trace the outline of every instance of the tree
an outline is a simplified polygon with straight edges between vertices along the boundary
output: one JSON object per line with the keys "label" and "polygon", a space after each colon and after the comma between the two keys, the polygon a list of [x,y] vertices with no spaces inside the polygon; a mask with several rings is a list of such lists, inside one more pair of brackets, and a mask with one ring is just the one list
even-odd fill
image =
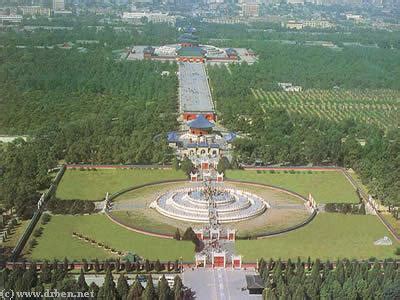
{"label": "tree", "polygon": [[97,299],[98,293],[99,295],[99,290],[100,290],[98,286],[93,282],[92,282],[89,287],[89,291],[92,295],[93,293],[93,298],[96,299]]}
{"label": "tree", "polygon": [[40,276],[40,282],[42,283],[46,283],[46,284],[51,282],[51,279],[52,275],[51,270],[48,264],[48,262],[46,259],[43,264],[42,264]]}
{"label": "tree", "polygon": [[145,289],[143,295],[142,294],[143,300],[152,300],[156,299],[156,292],[153,284],[153,280],[151,275],[148,275],[146,288]]}
{"label": "tree", "polygon": [[117,292],[111,271],[111,269],[109,268],[107,268],[106,274],[103,285],[102,286],[99,291],[99,297],[101,297],[104,299],[116,300],[117,298]]}
{"label": "tree", "polygon": [[127,299],[128,300],[137,300],[141,299],[142,295],[144,289],[140,282],[138,278],[138,276],[136,276],[135,280],[132,285],[129,291],[129,293]]}
{"label": "tree", "polygon": [[157,259],[154,266],[154,270],[157,272],[163,271],[162,270],[162,266],[159,259]]}
{"label": "tree", "polygon": [[31,268],[30,269],[25,271],[22,277],[22,282],[23,290],[26,291],[30,291],[37,283],[37,274],[35,269]]}
{"label": "tree", "polygon": [[339,285],[343,285],[345,281],[346,277],[345,276],[345,272],[342,260],[338,260],[335,272],[336,278],[336,280],[341,284]]}
{"label": "tree", "polygon": [[149,272],[151,269],[151,265],[148,259],[145,260],[144,268],[146,272]]}
{"label": "tree", "polygon": [[266,300],[277,300],[278,298],[276,294],[276,293],[275,289],[267,288],[266,287],[263,291],[263,299]]}
{"label": "tree", "polygon": [[385,287],[384,291],[383,292],[383,299],[388,300],[395,299],[399,299],[400,297],[400,281],[394,281],[393,283]]}
{"label": "tree", "polygon": [[229,160],[224,156],[223,157],[222,156],[218,162],[217,167],[217,171],[220,173],[225,173],[226,169],[229,169],[231,167],[230,164]]}
{"label": "tree", "polygon": [[194,166],[192,162],[189,158],[185,157],[181,163],[181,168],[187,176],[188,175],[192,172],[192,171],[194,167]]}
{"label": "tree", "polygon": [[174,300],[182,300],[183,298],[183,284],[180,276],[178,275],[177,274],[174,278],[174,284],[173,288],[174,296]]}
{"label": "tree", "polygon": [[306,298],[305,291],[304,292],[304,287],[301,285],[303,284],[299,284],[294,294],[293,295],[292,299],[295,300],[302,300]]}
{"label": "tree", "polygon": [[159,281],[158,286],[158,299],[161,300],[168,300],[170,293],[170,288],[166,279],[164,275],[163,275]]}
{"label": "tree", "polygon": [[126,277],[121,273],[118,279],[117,286],[118,299],[122,300],[126,300],[129,292],[129,286]]}
{"label": "tree", "polygon": [[174,239],[179,241],[180,239],[181,241],[181,235],[179,229],[180,228],[176,228],[175,234],[174,235]]}
{"label": "tree", "polygon": [[182,237],[182,240],[191,240],[195,245],[195,251],[197,252],[201,251],[202,245],[202,243],[197,236],[193,230],[192,227],[188,227],[184,233]]}
{"label": "tree", "polygon": [[85,277],[85,276],[83,268],[81,268],[79,277],[78,278],[78,283],[77,281],[79,291],[85,292],[89,290],[89,287],[86,282]]}

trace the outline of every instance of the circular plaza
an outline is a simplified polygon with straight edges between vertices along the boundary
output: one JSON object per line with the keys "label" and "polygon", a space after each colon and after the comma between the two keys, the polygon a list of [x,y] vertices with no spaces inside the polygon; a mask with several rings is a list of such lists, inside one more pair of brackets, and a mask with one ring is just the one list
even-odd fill
{"label": "circular plaza", "polygon": [[295,226],[308,220],[312,214],[305,204],[306,199],[287,191],[281,189],[255,184],[225,181],[211,190],[198,183],[193,183],[181,181],[150,184],[146,186],[127,190],[114,198],[109,214],[116,222],[124,226],[134,229],[158,234],[173,235],[177,228],[184,230],[189,226],[196,227],[196,225],[209,223],[210,214],[216,214],[218,222],[235,228],[240,236],[244,238],[250,236],[273,232]]}
{"label": "circular plaza", "polygon": [[255,217],[264,213],[269,205],[265,200],[255,194],[237,189],[220,186],[211,188],[211,187],[198,186],[196,187],[173,190],[163,194],[154,201],[150,207],[154,208],[162,215],[179,220],[197,223],[208,223],[211,209],[215,212],[219,223],[228,223],[241,221]]}

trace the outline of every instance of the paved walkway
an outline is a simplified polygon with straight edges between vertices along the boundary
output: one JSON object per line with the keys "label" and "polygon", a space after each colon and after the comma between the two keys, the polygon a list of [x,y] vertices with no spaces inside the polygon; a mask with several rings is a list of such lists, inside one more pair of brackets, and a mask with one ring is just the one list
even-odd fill
{"label": "paved walkway", "polygon": [[203,300],[223,300],[227,299],[232,300],[255,299],[262,299],[262,295],[250,295],[246,288],[246,282],[245,275],[256,274],[254,270],[246,270],[220,269],[199,268],[194,270],[188,269],[182,275],[183,283],[194,291],[196,299]]}

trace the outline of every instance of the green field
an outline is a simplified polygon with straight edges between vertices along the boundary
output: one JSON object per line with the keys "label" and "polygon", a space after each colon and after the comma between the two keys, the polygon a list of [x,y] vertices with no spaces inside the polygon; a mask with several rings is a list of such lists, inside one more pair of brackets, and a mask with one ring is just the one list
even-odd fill
{"label": "green field", "polygon": [[[367,259],[371,257],[384,258],[394,257],[394,249],[399,245],[376,216],[370,216],[348,215],[328,213],[320,213],[309,225],[297,230],[283,235],[257,240],[242,240],[236,241],[236,252],[242,254],[244,261],[255,261],[261,257],[268,258],[272,257],[285,259],[300,257],[304,259],[308,257],[325,259],[348,258]],[[377,246],[373,245],[374,241],[385,236],[390,237],[395,244],[391,246]]]}
{"label": "green field", "polygon": [[311,174],[306,171],[298,171],[294,174],[278,171],[274,173],[270,173],[270,171],[247,171],[231,170],[227,172],[227,178],[234,179],[238,179],[255,182],[273,185],[285,188],[298,193],[306,197],[310,191],[315,200],[319,203],[341,202],[346,203],[358,202],[358,198],[353,187],[340,171],[313,171]]}
{"label": "green field", "polygon": [[107,216],[98,214],[99,215],[81,216],[53,216],[50,222],[44,226],[44,230],[42,236],[37,239],[38,243],[30,255],[30,259],[62,259],[66,257],[71,260],[92,259],[96,258],[103,259],[112,257],[112,254],[98,247],[77,239],[72,236],[72,232],[77,232],[94,239],[98,242],[102,242],[120,251],[136,253],[140,256],[153,260],[158,259],[166,261],[178,259],[182,256],[183,260],[187,260],[192,261],[194,257],[194,245],[190,242],[170,240],[148,236],[130,231],[110,221]]}
{"label": "green field", "polygon": [[68,169],[64,175],[60,183],[56,193],[56,196],[61,199],[101,200],[105,197],[106,192],[113,193],[125,188],[129,187],[162,180],[177,179],[182,179],[186,178],[183,172],[170,169],[165,170],[161,169],[152,170],[150,169],[99,169],[90,171],[76,170]]}

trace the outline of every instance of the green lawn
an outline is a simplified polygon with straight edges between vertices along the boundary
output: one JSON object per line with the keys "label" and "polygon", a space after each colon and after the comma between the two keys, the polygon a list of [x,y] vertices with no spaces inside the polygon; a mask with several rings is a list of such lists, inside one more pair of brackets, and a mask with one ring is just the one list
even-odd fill
{"label": "green lawn", "polygon": [[104,250],[88,243],[77,239],[72,236],[72,232],[77,232],[94,239],[99,242],[103,242],[111,247],[124,252],[129,251],[152,260],[158,259],[163,260],[173,260],[178,259],[182,256],[183,260],[193,261],[194,257],[194,246],[192,242],[178,241],[152,237],[130,231],[112,222],[104,215],[96,214],[98,215],[80,216],[53,216],[50,222],[44,226],[44,230],[42,236],[37,239],[38,244],[33,250],[30,256],[31,259],[62,259],[66,257],[71,260],[91,259],[97,258],[101,259],[110,258],[112,255]]}
{"label": "green lawn", "polygon": [[174,179],[181,179],[185,178],[184,173],[180,171],[158,169],[154,170],[148,169],[99,169],[95,171],[88,171],[74,170],[68,169],[64,175],[60,183],[55,196],[62,199],[102,200],[107,192],[112,193],[131,186],[139,185],[156,181]]}
{"label": "green lawn", "polygon": [[244,180],[274,185],[288,189],[307,197],[310,191],[317,203],[343,202],[345,203],[358,202],[358,198],[353,187],[344,176],[341,172],[331,171],[313,171],[310,175],[307,171],[303,172],[298,171],[294,174],[281,172],[272,174],[268,171],[249,171],[231,170],[227,172],[227,178]]}
{"label": "green lawn", "polygon": [[[254,261],[262,257],[267,258],[280,258],[284,259],[300,257],[304,259],[308,257],[325,259],[348,258],[367,259],[371,257],[383,258],[394,257],[394,249],[399,245],[376,216],[369,215],[365,216],[336,214],[332,213],[320,213],[309,225],[297,230],[283,235],[257,240],[244,240],[236,241],[236,252],[242,254],[244,261]],[[372,242],[385,236],[390,237],[394,244],[391,246],[375,246]]]}
{"label": "green lawn", "polygon": [[[111,214],[119,220],[122,224],[156,233],[167,234],[171,235],[175,233],[177,227],[173,226],[161,221],[156,220],[155,218],[151,218],[147,216],[141,211],[113,211]],[[190,226],[185,226],[179,228],[183,231]],[[164,216],[160,216],[160,219],[164,219]]]}

